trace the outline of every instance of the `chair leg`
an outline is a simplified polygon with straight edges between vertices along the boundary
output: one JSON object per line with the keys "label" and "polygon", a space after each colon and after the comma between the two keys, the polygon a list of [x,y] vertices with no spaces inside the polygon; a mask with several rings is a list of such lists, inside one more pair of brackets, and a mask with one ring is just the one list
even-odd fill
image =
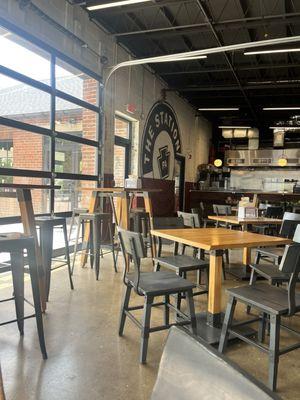
{"label": "chair leg", "polygon": [[259,264],[261,256],[261,255],[259,251],[257,251],[255,257],[254,264]]}
{"label": "chair leg", "polygon": [[43,266],[45,271],[46,283],[46,296],[48,302],[49,300],[50,287],[51,279],[51,267],[52,263],[53,241],[53,226],[51,226],[47,224],[44,225],[40,227],[40,237],[42,257]]}
{"label": "chair leg", "polygon": [[226,263],[229,264],[229,251],[227,248],[225,251]]}
{"label": "chair leg", "polygon": [[28,256],[28,260],[31,282],[34,304],[36,321],[39,339],[40,346],[42,354],[44,359],[47,359],[47,354],[45,342],[43,324],[40,297],[38,278],[38,271],[36,261],[36,257],[35,253],[34,244],[31,245],[33,246],[29,246],[27,250]]}
{"label": "chair leg", "polygon": [[280,329],[280,316],[270,314],[270,332],[269,355],[269,387],[272,391],[276,391],[277,381],[278,368],[279,358],[279,351]]}
{"label": "chair leg", "polygon": [[266,325],[267,315],[266,313],[262,313],[260,323],[259,321],[258,337],[258,341],[261,343],[263,343],[265,339],[265,333]]}
{"label": "chair leg", "polygon": [[224,352],[226,348],[229,335],[228,331],[231,327],[235,309],[236,305],[236,300],[234,297],[230,297],[228,302],[226,311],[223,323],[220,339],[218,351],[222,354]]}
{"label": "chair leg", "polygon": [[74,248],[74,252],[72,266],[71,272],[72,270],[72,276],[74,272],[74,269],[76,258],[78,247],[79,238],[80,234],[80,223],[78,223],[77,230],[76,239]]}
{"label": "chair leg", "polygon": [[125,311],[129,310],[128,309],[130,298],[132,288],[129,284],[128,286],[127,284],[123,299],[120,316],[119,329],[119,336],[122,336],[123,334],[126,317],[126,315]]}
{"label": "chair leg", "polygon": [[164,312],[164,322],[167,327],[169,324],[169,318],[170,312],[168,304],[170,303],[170,297],[169,295],[165,295],[165,299]]}
{"label": "chair leg", "polygon": [[224,282],[226,279],[226,274],[225,265],[223,257],[222,258],[222,272]]}
{"label": "chair leg", "polygon": [[100,264],[100,250],[101,242],[100,237],[102,228],[101,226],[101,222],[100,218],[96,218],[93,222],[93,251],[95,263],[95,270],[96,280],[99,280]]}
{"label": "chair leg", "polygon": [[71,240],[71,236],[74,224],[75,216],[74,212],[72,212],[72,216],[71,218],[69,232],[68,238],[69,242]]}
{"label": "chair leg", "polygon": [[71,290],[75,289],[74,288],[72,277],[72,274],[70,260],[69,245],[67,236],[67,232],[66,221],[63,225],[63,230],[65,245],[65,252],[67,263],[69,279]]}
{"label": "chair leg", "polygon": [[111,245],[112,247],[112,251],[113,263],[115,272],[118,272],[117,268],[116,259],[114,243],[114,240],[112,230],[112,224],[109,220],[108,225],[109,233]]}
{"label": "chair leg", "polygon": [[195,336],[197,333],[197,325],[195,311],[193,295],[193,291],[192,290],[188,290],[186,294],[187,299],[188,315],[190,316],[192,331]]}
{"label": "chair leg", "polygon": [[13,282],[14,295],[16,315],[18,328],[21,336],[24,334],[24,275],[24,269],[23,254],[23,250],[11,252],[11,266]]}
{"label": "chair leg", "polygon": [[144,312],[142,324],[141,342],[140,359],[140,363],[143,363],[142,364],[146,362],[148,346],[150,325],[151,313],[151,309],[153,301],[153,297],[147,296],[145,298],[144,308]]}
{"label": "chair leg", "polygon": [[[257,273],[255,271],[253,267],[251,270],[250,280],[249,281],[249,285],[251,285],[255,284],[257,277]],[[249,305],[247,305],[246,309],[246,313],[249,314],[250,314],[251,310],[251,306]]]}

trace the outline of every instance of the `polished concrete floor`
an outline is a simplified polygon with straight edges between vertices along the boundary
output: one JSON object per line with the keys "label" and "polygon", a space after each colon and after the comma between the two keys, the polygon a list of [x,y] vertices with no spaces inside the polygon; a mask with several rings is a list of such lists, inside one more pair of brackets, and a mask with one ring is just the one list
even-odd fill
{"label": "polished concrete floor", "polygon": [[[119,259],[119,274],[113,272],[110,255],[106,255],[103,260],[100,281],[96,282],[93,271],[89,268],[81,269],[78,264],[74,274],[75,291],[71,291],[69,287],[66,268],[56,270],[52,275],[51,295],[44,321],[47,348],[49,359],[43,362],[39,349],[34,319],[25,321],[25,335],[21,339],[15,324],[0,327],[0,357],[7,400],[116,400],[120,399],[139,400],[149,399],[156,377],[160,359],[167,334],[166,332],[153,333],[150,338],[147,365],[139,365],[140,331],[128,320],[125,326],[125,335],[121,338],[117,335],[120,305],[123,289],[121,269],[123,264]],[[285,399],[300,399],[300,382],[299,375],[300,367],[299,350],[281,357],[279,369],[278,392]],[[267,381],[268,364],[266,355],[254,348],[242,343],[236,343],[228,349],[227,354],[229,358],[235,361],[243,368],[264,382]],[[11,295],[11,278],[0,274],[0,299]],[[14,316],[14,303],[0,303],[0,321]],[[206,310],[206,295],[195,301],[197,311]],[[158,308],[153,310],[153,323],[160,323],[162,316],[162,310]],[[228,275],[228,279],[224,283],[224,288],[241,284]],[[299,317],[294,317],[289,323],[300,331]],[[241,253],[235,250],[231,255],[231,260],[240,259]],[[245,318],[244,307],[238,307],[238,316]],[[136,304],[142,299],[135,295],[133,300]],[[226,294],[224,289],[223,302],[225,308]],[[27,280],[28,299],[30,299],[29,285]],[[283,342],[286,342],[286,334],[282,334]],[[150,269],[151,265],[148,261],[146,269]]]}

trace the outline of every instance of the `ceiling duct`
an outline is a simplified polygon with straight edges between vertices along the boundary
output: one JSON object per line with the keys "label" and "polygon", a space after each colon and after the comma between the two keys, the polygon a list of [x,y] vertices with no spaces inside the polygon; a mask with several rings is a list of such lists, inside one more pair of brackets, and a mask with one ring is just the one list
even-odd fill
{"label": "ceiling duct", "polygon": [[233,139],[248,138],[248,148],[254,150],[258,149],[259,145],[259,132],[257,128],[241,127],[235,127],[225,128],[226,127],[222,128],[222,134],[223,138],[228,139]]}

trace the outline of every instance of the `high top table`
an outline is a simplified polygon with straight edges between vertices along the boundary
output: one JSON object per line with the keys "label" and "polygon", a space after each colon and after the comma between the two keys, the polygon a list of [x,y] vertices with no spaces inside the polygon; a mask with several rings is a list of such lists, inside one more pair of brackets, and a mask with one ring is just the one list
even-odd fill
{"label": "high top table", "polygon": [[25,234],[34,238],[37,264],[39,276],[39,286],[41,301],[41,306],[43,313],[46,309],[46,301],[45,278],[45,273],[44,268],[42,262],[41,250],[38,241],[36,228],[35,223],[34,213],[32,201],[31,190],[37,189],[42,190],[60,189],[60,186],[48,185],[19,184],[11,184],[1,183],[0,188],[9,189],[13,189],[15,192],[10,192],[0,191],[0,196],[7,197],[17,197],[18,202],[20,210],[21,217],[21,221],[23,225],[24,234]]}
{"label": "high top table", "polygon": [[[134,197],[142,197],[144,200],[145,212],[149,214],[150,220],[150,226],[152,229],[152,222],[153,212],[150,194],[153,193],[157,193],[161,192],[161,189],[135,189],[118,187],[112,188],[92,188],[85,187],[78,189],[81,191],[88,191],[92,192],[91,195],[89,207],[89,213],[95,213],[100,204],[100,198],[105,197],[109,198],[117,225],[126,230],[130,229],[130,225],[129,214],[132,203]],[[89,240],[90,231],[88,226],[84,233],[83,248],[86,246]],[[87,252],[83,251],[81,259],[81,265],[84,266],[87,261]],[[153,255],[154,253],[154,244],[151,243],[151,249]],[[118,200],[115,208],[113,200],[115,198]]]}
{"label": "high top table", "polygon": [[251,256],[251,248],[259,246],[272,246],[290,244],[291,240],[283,238],[252,233],[244,231],[239,231],[220,228],[192,228],[190,229],[179,229],[151,230],[152,235],[190,246],[209,251],[210,255],[209,264],[209,282],[208,305],[207,313],[202,313],[197,315],[197,327],[198,335],[210,344],[214,344],[218,343],[220,335],[223,316],[221,311],[222,277],[222,257],[225,249],[232,249],[243,248],[243,265],[249,265]]}

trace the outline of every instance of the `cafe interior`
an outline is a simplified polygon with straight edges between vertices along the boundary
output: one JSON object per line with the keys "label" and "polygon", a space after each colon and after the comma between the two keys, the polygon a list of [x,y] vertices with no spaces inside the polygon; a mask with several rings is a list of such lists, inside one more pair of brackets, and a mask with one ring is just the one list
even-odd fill
{"label": "cafe interior", "polygon": [[300,398],[300,285],[300,1],[294,0],[0,0],[0,400],[118,400],[279,399],[296,400]]}

